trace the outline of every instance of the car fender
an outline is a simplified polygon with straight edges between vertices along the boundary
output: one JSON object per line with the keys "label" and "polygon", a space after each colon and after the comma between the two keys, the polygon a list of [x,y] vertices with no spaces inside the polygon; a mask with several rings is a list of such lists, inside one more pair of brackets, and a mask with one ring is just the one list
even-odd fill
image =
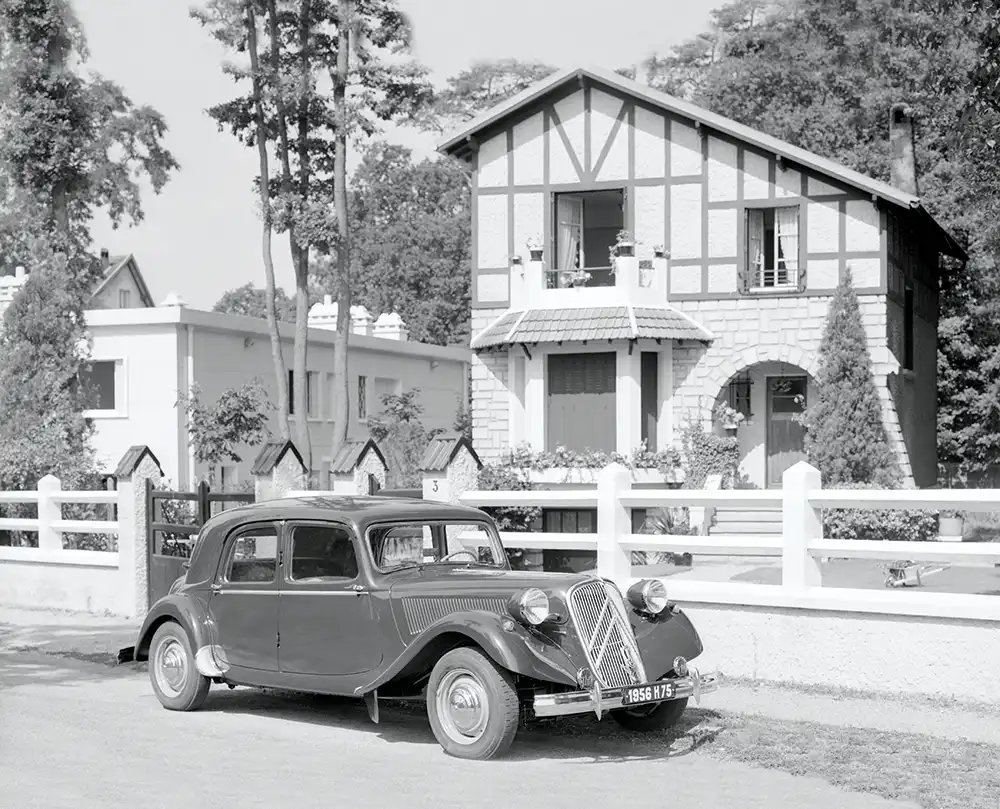
{"label": "car fender", "polygon": [[156,630],[164,623],[171,620],[181,625],[186,631],[195,655],[195,666],[202,675],[209,677],[221,677],[230,667],[222,647],[218,644],[214,624],[204,602],[188,593],[176,593],[161,598],[148,612],[139,631],[133,656],[136,661],[148,660],[149,647]]}
{"label": "car fender", "polygon": [[689,617],[676,607],[651,618],[631,611],[630,620],[648,678],[658,678],[672,670],[674,659],[679,656],[691,661],[703,652],[703,645],[699,635]]}
{"label": "car fender", "polygon": [[479,646],[498,665],[514,673],[540,680],[576,686],[575,669],[568,655],[556,642],[510,618],[487,611],[469,610],[449,614],[427,628],[373,681],[355,689],[355,695],[361,696],[385,684],[407,670],[412,665],[425,663],[421,656],[436,651],[438,641],[449,635],[463,635]]}

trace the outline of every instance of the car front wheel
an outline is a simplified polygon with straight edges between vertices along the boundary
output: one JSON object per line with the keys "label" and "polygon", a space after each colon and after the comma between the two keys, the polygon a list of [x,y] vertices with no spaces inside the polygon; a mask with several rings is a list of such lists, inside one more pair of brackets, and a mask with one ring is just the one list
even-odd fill
{"label": "car front wheel", "polygon": [[432,672],[427,686],[427,704],[428,716],[434,735],[446,753],[459,758],[485,760],[501,755],[509,749],[517,732],[519,713],[519,703],[512,676],[476,648],[462,647],[448,652],[439,659]]}
{"label": "car front wheel", "polygon": [[200,709],[206,698],[211,684],[210,679],[198,673],[190,641],[185,630],[175,622],[167,621],[156,630],[150,648],[148,670],[153,689],[160,703],[169,710],[190,711]]}
{"label": "car front wheel", "polygon": [[648,732],[661,730],[672,727],[678,722],[687,706],[688,699],[684,698],[654,704],[613,710],[610,713],[613,719],[625,729],[636,732]]}

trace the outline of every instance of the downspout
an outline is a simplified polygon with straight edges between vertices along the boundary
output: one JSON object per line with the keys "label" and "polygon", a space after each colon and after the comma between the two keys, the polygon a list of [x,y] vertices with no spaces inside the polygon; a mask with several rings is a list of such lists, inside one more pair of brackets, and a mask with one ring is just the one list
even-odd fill
{"label": "downspout", "polygon": [[[186,328],[187,345],[186,350],[186,389],[188,398],[192,394],[194,383],[194,330],[193,325],[187,323]],[[187,438],[188,470],[188,487],[194,492],[195,471],[196,467],[195,449],[191,438],[189,420],[186,426]]]}

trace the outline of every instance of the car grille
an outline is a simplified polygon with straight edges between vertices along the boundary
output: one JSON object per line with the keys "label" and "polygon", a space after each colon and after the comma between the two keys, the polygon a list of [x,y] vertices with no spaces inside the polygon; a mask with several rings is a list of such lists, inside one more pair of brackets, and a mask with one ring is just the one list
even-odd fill
{"label": "car grille", "polygon": [[589,664],[603,688],[619,688],[646,681],[646,675],[635,638],[620,593],[614,584],[596,579],[573,586],[568,593],[569,610]]}

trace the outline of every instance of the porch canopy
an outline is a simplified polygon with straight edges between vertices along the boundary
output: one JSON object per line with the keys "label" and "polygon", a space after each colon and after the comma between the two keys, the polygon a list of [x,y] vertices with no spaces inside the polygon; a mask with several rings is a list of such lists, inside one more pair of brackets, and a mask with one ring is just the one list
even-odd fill
{"label": "porch canopy", "polygon": [[635,307],[631,305],[602,307],[529,308],[507,311],[471,340],[471,349],[476,350],[520,344],[575,342],[594,340],[626,340],[649,339],[695,340],[707,343],[715,339],[715,335],[685,313],[671,307]]}

